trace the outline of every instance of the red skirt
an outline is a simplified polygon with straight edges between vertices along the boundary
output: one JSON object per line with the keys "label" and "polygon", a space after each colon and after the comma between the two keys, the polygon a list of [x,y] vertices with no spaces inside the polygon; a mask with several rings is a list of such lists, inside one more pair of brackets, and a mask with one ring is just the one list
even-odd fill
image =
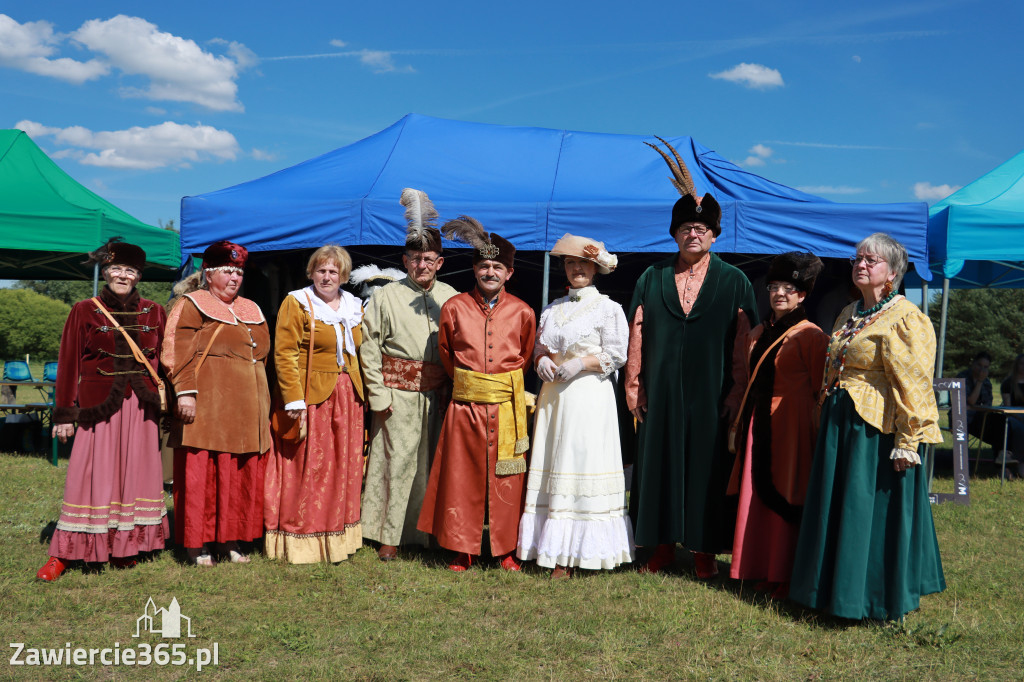
{"label": "red skirt", "polygon": [[221,453],[191,448],[177,448],[175,452],[174,479],[175,540],[179,545],[192,549],[200,548],[207,542],[251,541],[263,536],[263,492],[266,463],[268,458],[266,453]]}
{"label": "red skirt", "polygon": [[363,474],[363,411],[355,396],[349,374],[341,373],[329,398],[321,404],[307,406],[308,436],[302,443],[283,442],[275,437],[275,451],[269,458],[265,486],[266,554],[272,558],[280,558],[292,563],[338,562],[344,560],[362,546],[362,532],[360,520],[360,499]]}

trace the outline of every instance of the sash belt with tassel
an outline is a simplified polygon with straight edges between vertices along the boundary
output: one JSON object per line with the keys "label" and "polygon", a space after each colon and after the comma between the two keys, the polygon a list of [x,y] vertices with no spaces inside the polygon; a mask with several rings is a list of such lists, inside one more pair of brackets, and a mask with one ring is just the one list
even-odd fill
{"label": "sash belt with tassel", "polygon": [[524,453],[529,449],[529,440],[527,432],[525,397],[522,369],[496,374],[484,374],[461,368],[455,368],[453,399],[462,402],[498,405],[498,455],[495,470],[495,475],[502,476],[526,473],[527,469]]}

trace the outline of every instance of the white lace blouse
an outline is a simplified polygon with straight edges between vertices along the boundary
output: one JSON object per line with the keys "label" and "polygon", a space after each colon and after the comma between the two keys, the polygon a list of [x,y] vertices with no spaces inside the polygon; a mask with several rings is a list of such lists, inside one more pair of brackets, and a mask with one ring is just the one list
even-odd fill
{"label": "white lace blouse", "polygon": [[622,307],[591,286],[580,289],[570,289],[569,295],[557,299],[544,308],[541,314],[534,352],[534,360],[545,354],[557,354],[556,364],[560,364],[570,359],[592,355],[599,359],[602,376],[608,376],[625,363],[628,340],[628,327]]}

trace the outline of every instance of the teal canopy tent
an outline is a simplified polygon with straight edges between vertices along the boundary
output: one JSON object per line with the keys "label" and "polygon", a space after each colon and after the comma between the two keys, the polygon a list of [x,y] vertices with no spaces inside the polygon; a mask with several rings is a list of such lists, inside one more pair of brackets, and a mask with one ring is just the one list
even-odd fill
{"label": "teal canopy tent", "polygon": [[995,169],[933,205],[929,211],[928,232],[930,269],[943,283],[942,309],[937,367],[941,369],[943,361],[949,288],[1024,288],[1024,151]]}
{"label": "teal canopy tent", "polygon": [[85,255],[116,235],[141,247],[147,252],[147,266],[143,276],[149,280],[171,281],[177,278],[177,270],[181,264],[179,235],[174,232],[145,224],[82,186],[57,166],[22,130],[0,130],[0,279],[93,279],[94,267],[83,265]]}

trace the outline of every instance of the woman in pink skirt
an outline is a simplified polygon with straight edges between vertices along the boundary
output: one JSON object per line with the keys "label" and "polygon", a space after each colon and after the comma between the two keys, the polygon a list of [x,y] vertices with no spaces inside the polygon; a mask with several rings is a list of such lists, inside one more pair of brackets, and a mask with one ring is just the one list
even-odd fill
{"label": "woman in pink skirt", "polygon": [[[166,314],[162,307],[139,296],[136,287],[145,264],[145,251],[115,238],[92,254],[92,262],[99,263],[106,285],[96,299],[81,301],[72,308],[62,334],[55,399],[53,436],[64,442],[74,436],[60,516],[50,546],[50,560],[36,573],[39,579],[54,582],[71,562],[110,563],[119,568],[133,567],[137,555],[162,549],[169,534],[163,491],[158,428],[160,398],[152,375],[158,368]],[[130,336],[154,372],[137,360],[125,335]]]}
{"label": "woman in pink skirt", "polygon": [[[307,274],[313,285],[291,292],[282,303],[276,323],[275,360],[281,403],[291,417],[306,425],[307,436],[299,441],[275,435],[275,451],[267,466],[265,498],[266,555],[293,563],[338,562],[346,559],[362,545],[360,499],[363,470],[363,424],[362,385],[356,351],[360,341],[361,300],[340,288],[351,272],[351,258],[344,248],[329,244],[318,249],[308,261]],[[308,360],[312,330],[312,361]]]}

